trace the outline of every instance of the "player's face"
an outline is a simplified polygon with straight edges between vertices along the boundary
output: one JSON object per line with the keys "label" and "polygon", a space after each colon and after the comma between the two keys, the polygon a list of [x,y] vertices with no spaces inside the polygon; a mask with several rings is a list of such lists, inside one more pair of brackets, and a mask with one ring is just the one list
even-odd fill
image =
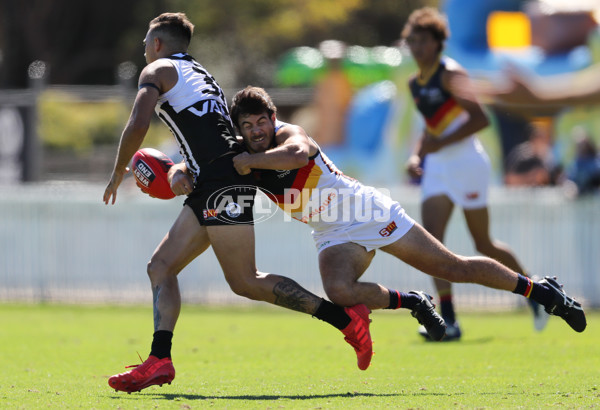
{"label": "player's face", "polygon": [[439,53],[440,45],[430,32],[426,31],[413,31],[407,38],[407,43],[413,57],[418,64],[428,64],[436,60]]}
{"label": "player's face", "polygon": [[238,121],[239,123],[239,128],[245,144],[249,151],[254,153],[259,152],[263,152],[270,148],[275,134],[275,113],[270,117],[266,112],[261,114],[251,114],[241,115]]}
{"label": "player's face", "polygon": [[152,37],[149,30],[144,40],[143,39],[144,49],[144,56],[147,64],[149,64],[157,59],[156,53],[154,51],[154,46],[153,35]]}

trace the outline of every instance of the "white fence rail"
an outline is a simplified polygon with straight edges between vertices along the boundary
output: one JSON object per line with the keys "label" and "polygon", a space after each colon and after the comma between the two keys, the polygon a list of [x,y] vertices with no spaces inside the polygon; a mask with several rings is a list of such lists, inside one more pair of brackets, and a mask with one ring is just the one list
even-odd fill
{"label": "white fence rail", "polygon": [[[161,201],[141,195],[130,179],[124,182],[115,206],[106,206],[101,201],[104,185],[59,184],[0,186],[0,301],[18,300],[105,303],[129,303],[150,302],[151,294],[145,267],[155,246],[159,243],[180,210],[182,200]],[[557,190],[509,190],[494,188],[491,197],[492,232],[494,237],[510,245],[524,266],[534,275],[556,274],[569,292],[590,307],[600,307],[600,197],[569,201]],[[324,296],[318,272],[317,258],[308,227],[296,221],[285,222],[281,214],[256,225],[258,270],[289,276],[317,294]],[[193,303],[238,303],[246,301],[230,291],[212,251],[208,249],[179,275],[183,301]],[[402,290],[421,289],[432,292],[433,288],[430,278],[380,251],[363,278]],[[455,286],[456,300],[461,308],[493,309],[522,306],[523,300],[515,295],[468,284]],[[475,253],[460,212],[457,208],[447,233],[447,246],[457,253],[471,255]],[[419,191],[408,186],[391,189],[392,194],[415,219],[419,220]]]}

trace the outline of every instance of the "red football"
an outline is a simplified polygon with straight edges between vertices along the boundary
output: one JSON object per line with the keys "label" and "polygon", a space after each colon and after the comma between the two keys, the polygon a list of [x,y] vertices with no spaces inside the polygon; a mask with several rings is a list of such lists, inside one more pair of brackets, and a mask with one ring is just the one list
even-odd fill
{"label": "red football", "polygon": [[171,166],[173,166],[173,161],[165,154],[153,148],[144,148],[137,151],[134,155],[132,161],[132,170],[137,184],[143,192],[160,199],[170,199],[176,197],[172,191],[167,177],[167,173]]}

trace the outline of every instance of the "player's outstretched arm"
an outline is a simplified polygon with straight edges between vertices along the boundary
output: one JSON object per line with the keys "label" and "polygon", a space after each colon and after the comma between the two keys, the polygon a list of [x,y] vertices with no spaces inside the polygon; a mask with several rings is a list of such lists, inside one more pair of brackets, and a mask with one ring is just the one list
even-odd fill
{"label": "player's outstretched arm", "polygon": [[535,106],[539,107],[560,106],[567,106],[585,104],[600,104],[600,80],[597,74],[600,64],[596,64],[578,73],[569,73],[543,77],[533,75],[525,76],[517,67],[507,66],[503,71],[503,81],[498,84],[488,80],[476,80],[469,83],[461,79],[456,79],[452,84],[453,91],[460,95],[470,92],[475,93],[487,103],[493,103],[501,105],[518,106]]}
{"label": "player's outstretched arm", "polygon": [[[105,204],[109,203],[114,204],[116,200],[117,190],[122,181],[124,176],[128,170],[127,166],[135,152],[140,148],[150,124],[153,113],[159,94],[158,88],[143,86],[137,93],[129,119],[122,133],[112,174],[104,193],[103,200]],[[140,76],[140,84],[160,84],[156,74],[150,70],[148,65],[142,72]]]}

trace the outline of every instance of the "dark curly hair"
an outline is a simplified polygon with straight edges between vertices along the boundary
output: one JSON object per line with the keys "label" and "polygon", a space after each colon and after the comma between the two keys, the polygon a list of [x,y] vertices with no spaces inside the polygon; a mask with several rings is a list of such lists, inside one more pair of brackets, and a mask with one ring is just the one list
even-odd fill
{"label": "dark curly hair", "polygon": [[268,93],[263,88],[251,86],[247,86],[246,88],[237,92],[233,98],[231,109],[231,118],[235,126],[239,129],[238,122],[240,116],[248,114],[253,115],[260,114],[266,111],[270,118],[272,114],[277,112],[277,109]]}
{"label": "dark curly hair", "polygon": [[446,39],[449,38],[450,34],[446,17],[436,9],[431,7],[426,7],[416,10],[411,13],[406,24],[403,29],[401,35],[402,39],[406,39],[414,32],[427,32],[431,33],[434,39],[440,43],[440,51],[442,50]]}

